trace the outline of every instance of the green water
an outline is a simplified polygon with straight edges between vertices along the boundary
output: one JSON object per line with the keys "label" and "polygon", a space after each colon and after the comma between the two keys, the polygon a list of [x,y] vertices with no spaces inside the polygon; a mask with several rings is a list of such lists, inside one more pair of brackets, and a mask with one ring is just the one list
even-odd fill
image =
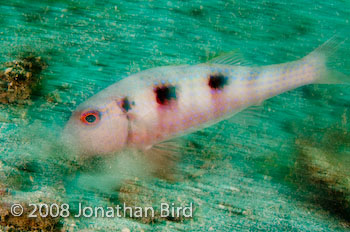
{"label": "green water", "polygon": [[[194,205],[193,217],[182,220],[157,219],[152,222],[126,218],[61,218],[55,225],[56,229],[75,231],[151,230],[163,231],[188,230],[238,231],[257,230],[282,231],[348,231],[350,218],[349,149],[350,141],[348,137],[350,92],[347,85],[317,85],[303,87],[268,100],[264,104],[211,127],[183,138],[184,153],[177,167],[179,174],[174,181],[166,181],[158,177],[127,181],[128,173],[112,174],[103,170],[108,160],[101,158],[86,163],[69,156],[69,152],[59,146],[57,137],[76,106],[102,89],[132,73],[156,66],[176,64],[193,64],[205,61],[223,52],[239,49],[249,63],[262,65],[290,61],[302,57],[336,34],[345,39],[350,35],[350,3],[346,1],[305,2],[300,0],[290,1],[124,1],[68,1],[0,0],[0,63],[11,61],[25,54],[40,56],[49,65],[42,73],[42,89],[34,95],[30,105],[0,105],[0,182],[8,191],[1,197],[1,202],[57,202],[70,204],[74,212],[79,201],[92,206],[111,206],[126,201],[133,205],[151,205],[155,207],[161,202]],[[348,40],[339,49],[332,68],[350,75],[349,44]],[[7,220],[2,217],[0,229],[5,230]],[[54,100],[48,102],[49,96],[54,96]]]}

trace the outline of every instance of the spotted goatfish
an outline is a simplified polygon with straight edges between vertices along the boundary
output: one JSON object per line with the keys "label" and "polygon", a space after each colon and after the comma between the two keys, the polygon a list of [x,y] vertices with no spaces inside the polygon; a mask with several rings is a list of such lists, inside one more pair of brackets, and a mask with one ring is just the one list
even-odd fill
{"label": "spotted goatfish", "polygon": [[166,141],[211,125],[232,116],[250,106],[258,104],[265,100],[277,95],[304,85],[315,83],[341,83],[342,75],[335,75],[326,67],[330,56],[339,45],[336,39],[331,39],[303,58],[292,62],[263,66],[255,66],[239,65],[237,55],[228,54],[214,59],[208,62],[195,65],[186,65],[158,67],[139,72],[121,80],[95,95],[80,105],[72,115],[64,130],[63,136],[76,150],[79,154],[92,155],[101,155],[114,153],[127,149],[137,149],[143,151],[147,151]]}

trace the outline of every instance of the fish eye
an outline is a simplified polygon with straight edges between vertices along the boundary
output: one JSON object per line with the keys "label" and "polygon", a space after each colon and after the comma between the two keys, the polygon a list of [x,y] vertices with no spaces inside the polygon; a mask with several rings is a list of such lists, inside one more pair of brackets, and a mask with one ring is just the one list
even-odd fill
{"label": "fish eye", "polygon": [[88,111],[82,114],[80,118],[81,122],[82,122],[87,125],[92,125],[98,123],[100,121],[100,117],[101,115],[99,111],[95,110],[92,110]]}

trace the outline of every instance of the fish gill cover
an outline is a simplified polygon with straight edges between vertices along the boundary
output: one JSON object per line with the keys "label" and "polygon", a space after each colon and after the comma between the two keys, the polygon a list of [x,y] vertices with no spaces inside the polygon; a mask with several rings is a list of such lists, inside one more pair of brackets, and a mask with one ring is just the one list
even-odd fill
{"label": "fish gill cover", "polygon": [[[78,105],[108,86],[142,70],[165,65],[196,64],[237,49],[243,54],[245,64],[252,66],[282,63],[302,58],[336,34],[344,40],[333,60],[332,69],[350,76],[350,63],[349,24],[350,7],[347,1],[306,2],[302,1],[199,1],[77,1],[59,0],[55,1],[13,0],[0,2],[0,60],[1,64],[0,83],[0,230],[25,231],[200,231],[245,231],[250,230],[287,231],[347,231],[349,227],[350,190],[349,183],[349,87],[345,85],[308,85],[279,95],[217,124],[186,135],[158,148],[166,159],[157,159],[166,169],[158,173],[138,152],[121,152],[117,155],[84,157],[76,155],[72,149],[61,144],[61,132]],[[161,103],[181,99],[177,88],[158,90]],[[122,112],[132,118],[132,111],[137,105],[129,98],[121,98]],[[226,88],[227,83],[215,78],[215,86]],[[162,215],[162,207],[176,210]],[[85,214],[80,215],[81,208],[85,208]],[[168,82],[160,86],[174,86]]]}

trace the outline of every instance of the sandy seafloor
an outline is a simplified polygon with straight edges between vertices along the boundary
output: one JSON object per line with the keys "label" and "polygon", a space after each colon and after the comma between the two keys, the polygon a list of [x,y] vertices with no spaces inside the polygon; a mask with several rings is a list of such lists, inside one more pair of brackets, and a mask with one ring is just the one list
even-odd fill
{"label": "sandy seafloor", "polygon": [[[133,165],[124,170],[105,166],[109,161],[103,158],[86,162],[70,157],[69,153],[58,144],[58,137],[72,111],[77,105],[109,85],[133,73],[152,67],[175,64],[194,64],[205,61],[223,52],[239,49],[249,63],[256,65],[279,63],[301,58],[335,34],[349,39],[350,27],[350,3],[346,1],[250,1],[246,0],[228,1],[129,1],[7,0],[0,0],[0,63],[11,61],[26,53],[40,56],[48,65],[41,74],[43,79],[41,91],[33,96],[30,104],[0,104],[0,166],[1,206],[6,215],[6,203],[21,202],[69,203],[75,211],[78,202],[93,206],[110,206],[126,202],[131,205],[147,205],[158,206],[161,201],[181,205],[194,203],[193,218],[144,220],[125,218],[63,218],[53,222],[48,220],[30,227],[25,219],[12,220],[10,216],[1,218],[0,228],[35,229],[41,228],[68,231],[152,231],[212,231],[349,231],[350,212],[349,147],[350,87],[346,85],[310,85],[280,95],[234,117],[211,127],[184,137],[181,144],[183,153],[177,167],[178,173],[172,182],[155,177],[135,179]],[[333,69],[350,75],[350,42],[346,41],[338,50]]]}

